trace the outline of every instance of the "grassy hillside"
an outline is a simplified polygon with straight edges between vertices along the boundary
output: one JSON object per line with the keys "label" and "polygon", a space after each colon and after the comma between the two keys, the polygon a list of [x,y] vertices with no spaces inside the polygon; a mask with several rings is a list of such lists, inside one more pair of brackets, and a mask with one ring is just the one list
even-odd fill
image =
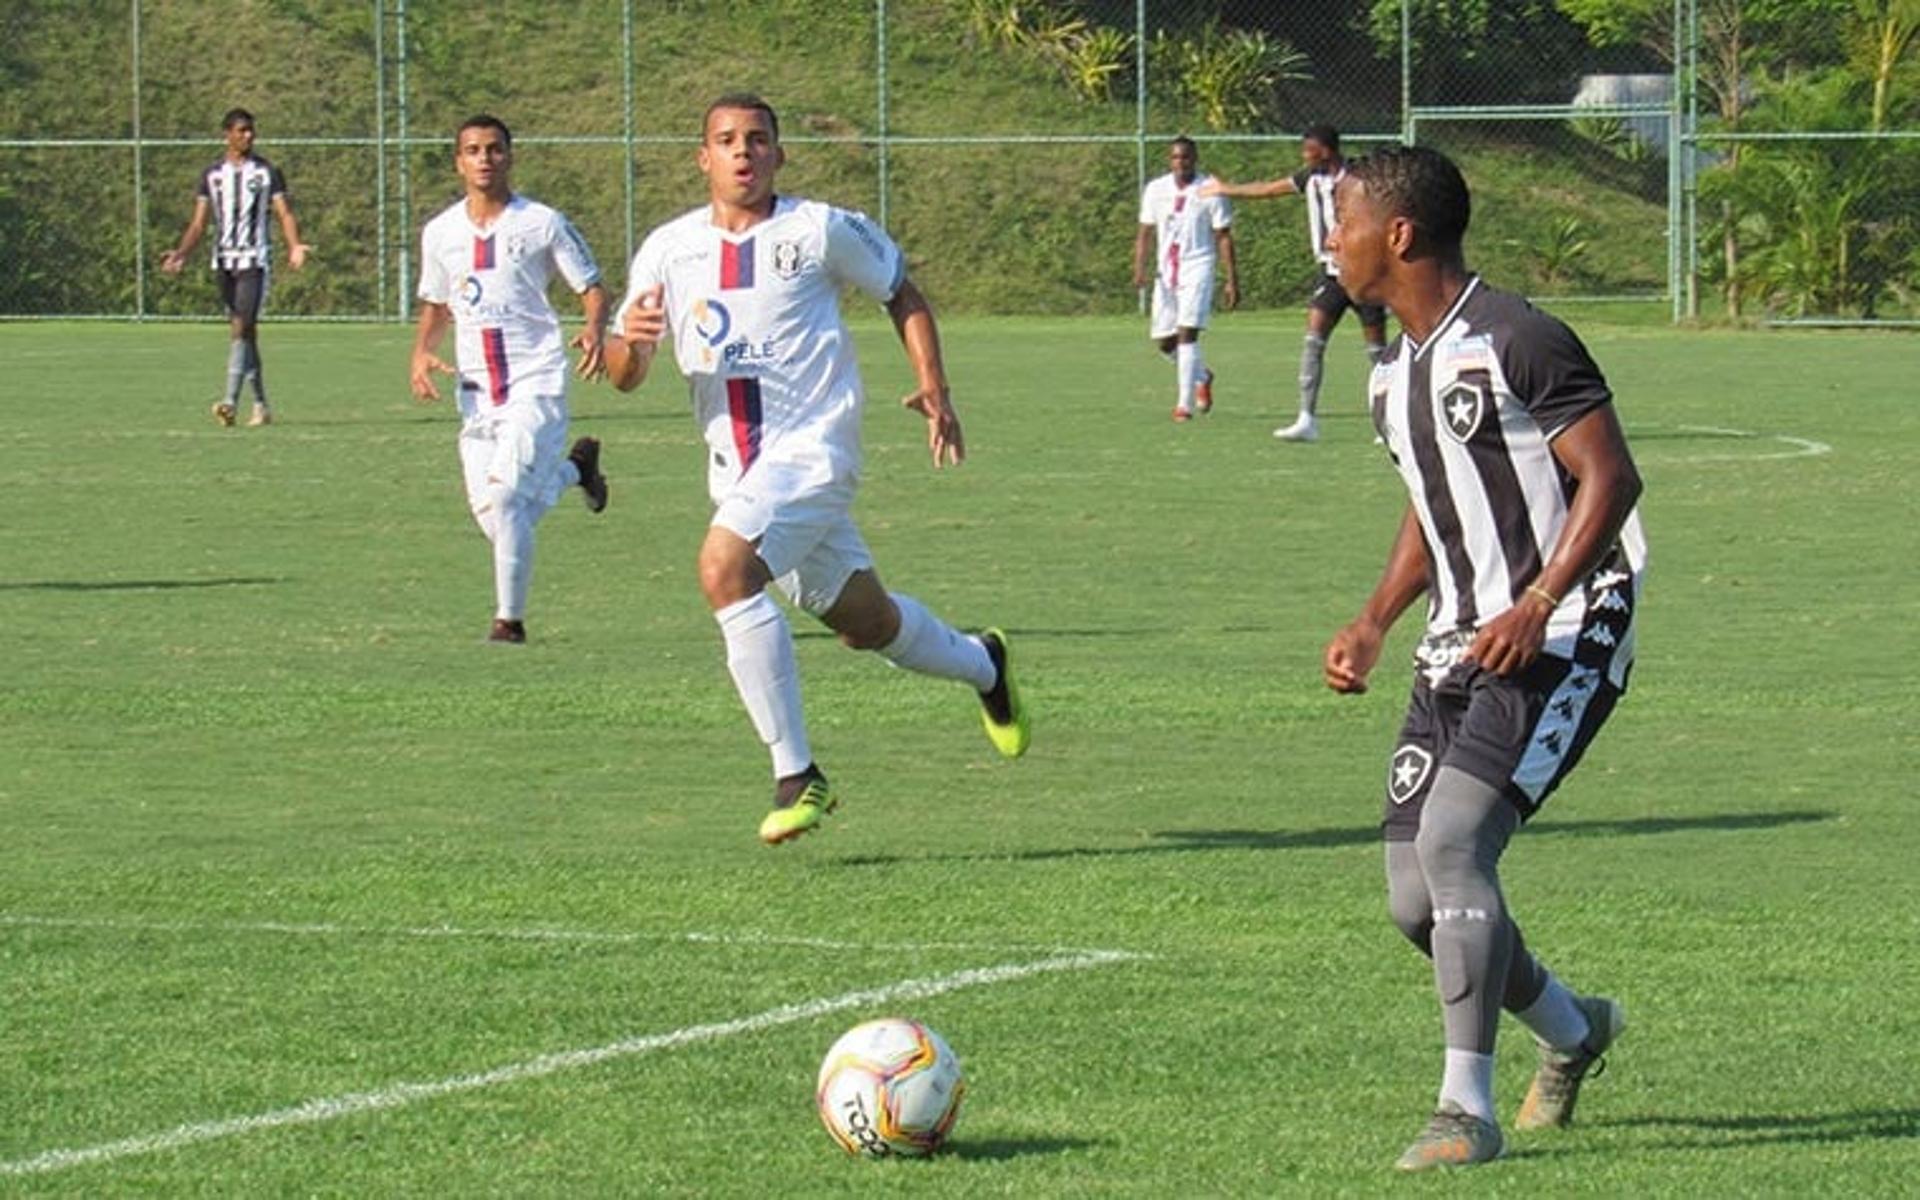
{"label": "grassy hillside", "polygon": [[[262,151],[286,169],[307,237],[321,250],[312,270],[275,277],[273,311],[322,315],[395,311],[400,298],[400,257],[425,219],[457,193],[446,148],[434,144],[381,154],[373,144],[287,144],[292,138],[368,139],[402,133],[397,24],[376,31],[372,7],[301,0],[149,0],[141,6],[141,133],[166,143],[145,149],[137,198],[132,151],[117,147],[0,149],[0,312],[133,312],[136,303],[135,205],[147,220],[147,262],[174,241],[190,207],[193,175],[217,154],[219,115],[237,103],[257,113]],[[731,3],[638,5],[633,29],[636,151],[632,164],[633,225],[640,231],[700,200],[690,142],[705,100],[727,88],[758,89],[780,106],[792,156],[785,187],[876,211],[882,202],[877,134],[876,47],[869,4],[737,0]],[[1129,263],[1138,181],[1132,144],[894,144],[888,151],[887,216],[928,289],[946,310],[1075,313],[1132,311]],[[486,109],[506,118],[519,138],[518,185],[572,213],[615,276],[627,249],[626,182],[618,144],[553,144],[550,136],[617,138],[624,131],[621,3],[489,4],[482,19],[451,0],[411,0],[406,31],[406,132],[414,137],[449,132],[465,114]],[[1537,290],[1580,293],[1651,290],[1664,278],[1664,203],[1643,177],[1551,129],[1510,127],[1451,138],[1482,198],[1474,255],[1494,276]],[[1081,102],[1037,62],[973,44],[951,5],[898,5],[888,35],[888,129],[896,138],[1132,132],[1132,105]],[[126,138],[132,131],[128,9],[118,0],[19,0],[0,16],[0,137]],[[1311,274],[1297,202],[1243,205],[1238,236],[1248,305],[1293,308]],[[1291,144],[1206,144],[1202,164],[1229,178],[1268,177],[1294,168]],[[197,269],[177,279],[148,274],[145,309],[169,315],[212,312],[212,283]],[[1569,214],[1588,248],[1560,272],[1543,271]],[[1158,115],[1148,166],[1157,174],[1175,119]],[[385,105],[378,104],[377,46],[385,54]]]}

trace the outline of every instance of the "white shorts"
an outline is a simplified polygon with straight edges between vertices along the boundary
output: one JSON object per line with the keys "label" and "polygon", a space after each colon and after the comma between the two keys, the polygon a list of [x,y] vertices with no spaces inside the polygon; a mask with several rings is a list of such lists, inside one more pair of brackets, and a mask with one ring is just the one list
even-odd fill
{"label": "white shorts", "polygon": [[738,489],[721,498],[710,524],[720,526],[755,544],[759,556],[774,577],[775,584],[799,609],[821,616],[835,603],[853,573],[874,567],[869,550],[851,517],[852,487],[836,487],[791,495],[756,489]]}
{"label": "white shorts", "polygon": [[1150,338],[1161,339],[1173,336],[1179,328],[1203,329],[1207,326],[1213,292],[1214,272],[1211,264],[1203,267],[1184,266],[1181,270],[1177,289],[1168,285],[1163,273],[1156,278],[1153,290],[1150,331]]}
{"label": "white shorts", "polygon": [[468,500],[476,515],[493,503],[503,487],[519,502],[533,506],[537,515],[551,507],[565,490],[560,475],[567,451],[568,413],[565,396],[539,396],[475,415],[462,424],[458,442]]}

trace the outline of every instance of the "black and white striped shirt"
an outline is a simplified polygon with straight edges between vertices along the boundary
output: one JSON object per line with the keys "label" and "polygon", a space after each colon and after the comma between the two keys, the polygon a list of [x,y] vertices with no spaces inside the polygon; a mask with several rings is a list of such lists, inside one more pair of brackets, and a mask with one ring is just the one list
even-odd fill
{"label": "black and white striped shirt", "polygon": [[282,172],[262,157],[251,155],[237,162],[224,156],[201,173],[196,195],[208,201],[210,209],[212,264],[215,269],[265,269],[270,267],[272,198],[287,193]]}
{"label": "black and white striped shirt", "polygon": [[1331,254],[1326,250],[1326,237],[1335,224],[1334,189],[1346,174],[1344,165],[1337,170],[1301,170],[1290,177],[1295,189],[1304,197],[1307,213],[1311,251],[1328,276],[1337,275]]}
{"label": "black and white striped shirt", "polygon": [[[1430,554],[1429,616],[1422,661],[1427,662],[1516,603],[1539,574],[1563,531],[1576,483],[1552,455],[1551,440],[1588,413],[1613,401],[1609,387],[1581,342],[1567,326],[1515,295],[1486,286],[1476,275],[1423,344],[1402,335],[1370,378],[1373,420],[1408,488]],[[1615,686],[1624,688],[1633,657],[1634,615],[1647,553],[1637,509],[1628,517],[1616,544],[1591,576],[1569,590],[1548,623],[1544,651],[1604,672]]]}

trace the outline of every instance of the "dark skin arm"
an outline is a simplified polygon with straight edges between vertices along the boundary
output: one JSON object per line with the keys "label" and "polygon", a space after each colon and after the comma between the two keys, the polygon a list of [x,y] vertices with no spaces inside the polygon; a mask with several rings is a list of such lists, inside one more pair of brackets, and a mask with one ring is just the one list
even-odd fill
{"label": "dark skin arm", "polygon": [[1429,561],[1425,539],[1411,503],[1406,509],[1381,578],[1359,615],[1336,633],[1323,652],[1323,676],[1330,689],[1343,694],[1358,694],[1366,692],[1368,676],[1378,660],[1386,634],[1396,620],[1428,587]]}
{"label": "dark skin arm", "polygon": [[[1611,405],[1602,405],[1565,430],[1551,443],[1555,458],[1579,482],[1566,523],[1540,574],[1530,584],[1557,599],[1590,575],[1613,545],[1642,491],[1642,483]],[[1557,605],[1530,589],[1513,606],[1480,628],[1467,656],[1497,675],[1509,676],[1528,667],[1540,653],[1549,619]]]}

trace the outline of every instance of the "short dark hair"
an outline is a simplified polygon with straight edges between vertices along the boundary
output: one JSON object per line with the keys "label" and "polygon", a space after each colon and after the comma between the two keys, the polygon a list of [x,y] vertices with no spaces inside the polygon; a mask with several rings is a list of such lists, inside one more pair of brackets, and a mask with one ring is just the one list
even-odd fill
{"label": "short dark hair", "polygon": [[1173,138],[1169,143],[1169,148],[1184,146],[1197,157],[1198,153],[1196,142],[1190,137],[1185,135],[1180,135]]}
{"label": "short dark hair", "polygon": [[506,124],[499,118],[487,113],[479,113],[467,118],[456,130],[456,146],[460,135],[469,129],[490,128],[498,131],[506,148],[511,149],[512,135]]}
{"label": "short dark hair", "polygon": [[723,109],[739,109],[757,111],[766,114],[775,143],[779,141],[779,124],[777,114],[771,104],[755,93],[741,91],[724,93],[710,103],[703,114],[701,136],[704,142],[707,125],[715,111]]}
{"label": "short dark hair", "polygon": [[1366,185],[1369,196],[1389,214],[1406,218],[1442,247],[1459,247],[1471,221],[1471,192],[1457,166],[1442,153],[1427,147],[1389,144],[1347,164],[1347,174]]}
{"label": "short dark hair", "polygon": [[222,130],[230,130],[243,123],[250,126],[255,125],[255,119],[252,113],[243,108],[236,107],[228,111],[223,118]]}
{"label": "short dark hair", "polygon": [[1340,151],[1340,133],[1334,126],[1324,123],[1316,123],[1307,127],[1302,133],[1302,140],[1312,140],[1318,142],[1337,155]]}

